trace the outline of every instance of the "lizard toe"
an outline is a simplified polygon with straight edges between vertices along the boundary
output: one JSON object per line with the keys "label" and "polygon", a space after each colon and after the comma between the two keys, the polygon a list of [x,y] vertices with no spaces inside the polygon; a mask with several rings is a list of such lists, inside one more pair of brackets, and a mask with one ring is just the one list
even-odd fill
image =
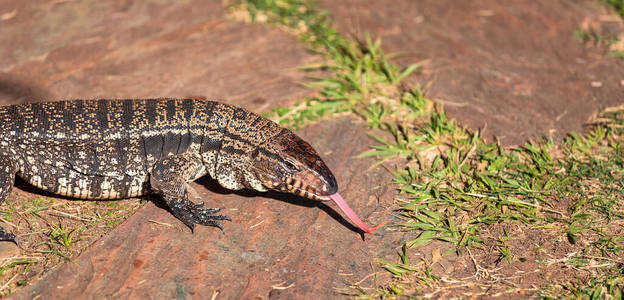
{"label": "lizard toe", "polygon": [[221,208],[209,208],[203,209],[203,203],[202,206],[198,207],[196,205],[194,212],[195,214],[204,215],[211,215],[219,212],[223,209]]}
{"label": "lizard toe", "polygon": [[214,221],[215,220],[211,221],[206,221],[206,223],[201,225],[218,227],[219,229],[223,231],[223,227],[219,221]]}
{"label": "lizard toe", "polygon": [[181,221],[186,225],[194,232],[196,222],[196,218],[192,210],[188,208],[181,202],[177,202],[170,206],[170,208],[175,217],[179,219]]}
{"label": "lizard toe", "polygon": [[227,220],[231,221],[231,220],[228,216],[224,215],[214,215],[214,213],[220,211],[220,209],[217,210],[213,209],[200,209],[202,210],[197,210],[195,213],[196,220],[198,224],[207,225],[211,225],[209,224],[205,224],[203,223],[208,223],[212,221],[219,220]]}
{"label": "lizard toe", "polygon": [[193,233],[196,227],[196,223],[195,219],[193,215],[187,212],[183,212],[183,216],[181,217],[177,216],[182,222],[190,228]]}
{"label": "lizard toe", "polygon": [[211,218],[206,218],[198,219],[197,222],[198,224],[208,226],[214,226],[218,227],[223,230],[223,229],[219,220],[231,220],[226,216],[211,216]]}
{"label": "lizard toe", "polygon": [[185,204],[182,202],[175,202],[170,205],[170,207],[174,215],[186,225],[194,232],[196,224],[207,226],[214,226],[222,229],[222,225],[217,221],[224,220],[232,221],[227,215],[216,215],[214,214],[222,210],[222,208],[202,208],[204,204],[203,203],[195,204],[189,203]]}

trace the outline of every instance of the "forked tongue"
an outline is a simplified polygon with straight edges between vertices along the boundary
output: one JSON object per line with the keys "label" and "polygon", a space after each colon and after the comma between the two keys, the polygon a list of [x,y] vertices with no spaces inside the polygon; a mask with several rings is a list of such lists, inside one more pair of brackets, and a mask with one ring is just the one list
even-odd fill
{"label": "forked tongue", "polygon": [[328,196],[332,201],[338,205],[338,206],[353,223],[359,228],[365,232],[373,235],[373,231],[381,227],[391,220],[387,220],[373,227],[370,227],[363,222],[353,211],[339,194],[335,192],[335,194]]}

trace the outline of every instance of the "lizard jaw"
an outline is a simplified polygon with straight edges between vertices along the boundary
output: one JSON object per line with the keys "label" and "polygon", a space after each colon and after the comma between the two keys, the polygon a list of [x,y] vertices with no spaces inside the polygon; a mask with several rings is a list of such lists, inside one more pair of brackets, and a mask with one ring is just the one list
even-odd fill
{"label": "lizard jaw", "polygon": [[323,201],[331,200],[329,196],[319,195],[313,187],[309,185],[304,184],[299,180],[291,178],[282,178],[282,182],[275,188],[282,191],[287,192],[306,198],[314,200]]}
{"label": "lizard jaw", "polygon": [[293,185],[286,183],[280,185],[279,189],[283,191],[292,193],[304,197],[315,200],[319,200],[323,201],[332,200],[348,218],[350,220],[359,228],[365,232],[374,236],[373,231],[389,222],[391,220],[387,220],[375,226],[371,227],[365,224],[349,206],[341,196],[337,193],[327,196],[323,196],[307,191],[313,189],[308,186],[298,186],[296,181]]}

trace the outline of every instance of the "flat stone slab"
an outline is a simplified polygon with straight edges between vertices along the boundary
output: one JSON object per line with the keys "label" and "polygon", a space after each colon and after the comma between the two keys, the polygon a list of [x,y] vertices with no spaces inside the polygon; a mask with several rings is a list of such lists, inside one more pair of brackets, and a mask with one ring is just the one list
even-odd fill
{"label": "flat stone slab", "polygon": [[620,105],[624,96],[624,60],[609,56],[606,49],[586,44],[574,33],[583,26],[590,30],[599,30],[598,34],[624,34],[621,18],[600,1],[588,0],[570,2],[565,0],[529,1],[486,0],[472,1],[442,0],[400,0],[389,2],[370,0],[356,0],[340,1],[320,0],[321,7],[331,12],[340,32],[363,38],[365,32],[382,39],[382,46],[387,53],[398,52],[404,55],[397,60],[404,65],[428,59],[422,75],[410,77],[412,83],[419,82],[430,99],[444,104],[447,112],[461,124],[476,129],[487,127],[485,137],[497,136],[503,144],[522,144],[528,139],[551,135],[558,141],[570,131],[583,132],[583,125],[594,112],[606,107]]}
{"label": "flat stone slab", "polygon": [[[396,259],[396,246],[401,245],[404,234],[389,227],[380,228],[374,236],[362,237],[359,231],[338,214],[335,206],[280,193],[232,192],[219,188],[211,179],[205,178],[194,185],[207,205],[223,207],[233,221],[225,223],[223,232],[213,227],[201,227],[193,234],[167,211],[151,202],[82,254],[73,262],[61,266],[38,282],[19,292],[17,299],[28,299],[36,295],[62,295],[61,298],[187,298],[208,299],[217,293],[221,299],[284,298],[335,298],[351,284],[366,279],[361,285],[374,286],[375,276],[367,276],[380,270],[371,264],[374,258]],[[354,157],[367,149],[371,142],[364,130],[349,118],[342,118],[307,127],[300,135],[313,142],[339,180],[340,192],[362,219],[371,224],[379,223],[392,214],[394,187],[386,185],[392,175],[379,168],[368,170],[373,161]],[[379,276],[388,276],[387,271]]]}

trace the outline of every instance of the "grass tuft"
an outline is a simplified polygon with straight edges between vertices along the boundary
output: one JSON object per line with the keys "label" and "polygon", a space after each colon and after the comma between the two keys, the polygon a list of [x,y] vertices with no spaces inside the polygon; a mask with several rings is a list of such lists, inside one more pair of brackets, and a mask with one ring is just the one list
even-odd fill
{"label": "grass tuft", "polygon": [[284,126],[295,128],[329,115],[348,111],[358,114],[383,116],[385,112],[379,111],[378,102],[393,102],[389,99],[396,96],[396,88],[401,81],[418,69],[422,63],[415,64],[402,68],[388,62],[388,57],[381,48],[381,43],[367,35],[364,41],[355,41],[344,37],[331,27],[329,15],[316,9],[313,1],[293,0],[254,0],[252,1],[242,1],[230,7],[230,13],[239,19],[259,23],[273,24],[296,35],[314,51],[326,59],[326,63],[314,65],[302,66],[306,70],[325,70],[330,76],[315,79],[308,87],[318,91],[316,96],[307,98],[291,107],[285,108],[277,108],[265,115]]}
{"label": "grass tuft", "polygon": [[624,0],[604,0],[607,4],[612,6],[620,15],[620,16],[624,17]]}

